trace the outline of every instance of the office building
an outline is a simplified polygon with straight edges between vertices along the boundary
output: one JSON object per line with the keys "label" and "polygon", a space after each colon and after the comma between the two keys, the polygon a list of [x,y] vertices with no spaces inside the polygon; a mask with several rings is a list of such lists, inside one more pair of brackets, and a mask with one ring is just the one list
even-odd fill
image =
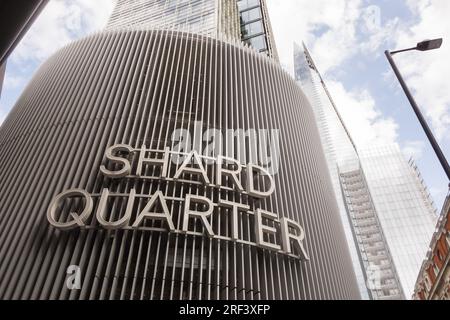
{"label": "office building", "polygon": [[365,288],[368,290],[370,299],[377,300],[402,300],[405,298],[391,253],[374,205],[367,183],[364,173],[359,162],[355,160],[339,166],[339,174],[342,194],[353,234],[353,239],[357,245],[358,253],[365,275]]}
{"label": "office building", "polygon": [[216,1],[194,0],[157,1],[139,0],[119,0],[108,22],[107,29],[130,27],[135,28],[143,28],[179,30],[187,31],[198,34],[207,35],[214,37],[227,36],[231,38],[240,39],[239,13],[235,0],[224,0]]}
{"label": "office building", "polygon": [[278,59],[275,43],[265,0],[222,0],[218,1],[202,0],[149,1],[145,0],[119,0],[108,23],[107,29],[122,28],[127,27],[178,30],[219,38],[241,40],[258,51],[265,53],[274,59]]}
{"label": "office building", "polygon": [[278,60],[278,55],[272,30],[266,3],[266,0],[239,0],[237,3],[240,16],[241,34],[241,39],[246,43],[260,52],[264,52],[271,57]]}
{"label": "office building", "polygon": [[[190,13],[201,14],[205,28],[160,27],[153,24],[135,26],[129,23],[142,9],[142,19],[150,21],[157,3],[167,8],[169,1],[141,1],[122,28],[119,10],[126,10],[125,1],[120,1],[107,30],[72,43],[57,52],[41,66],[0,129],[0,188],[0,218],[0,299],[359,299],[359,292],[312,108],[303,92],[274,59],[236,39],[208,34],[214,28],[203,14],[205,7]],[[162,10],[157,15],[163,22],[166,11]],[[167,19],[173,18],[173,10],[167,10]],[[206,7],[214,1],[201,1]]]}
{"label": "office building", "polygon": [[413,160],[406,160],[397,145],[385,145],[383,146],[374,146],[359,151],[361,161],[381,224],[386,238],[406,297],[411,298],[416,280],[435,228],[437,219],[436,209],[417,166]]}
{"label": "office building", "polygon": [[450,300],[450,214],[450,193],[446,199],[434,233],[425,259],[423,262],[416,282],[413,299],[418,300]]}
{"label": "office building", "polygon": [[351,254],[353,266],[358,282],[360,293],[363,299],[400,299],[404,297],[386,240],[383,233],[364,174],[361,167],[356,147],[321,76],[319,71],[305,45],[301,47],[295,44],[294,53],[295,79],[304,91],[312,105],[319,130],[321,140],[340,213],[341,220],[344,226],[347,241]]}

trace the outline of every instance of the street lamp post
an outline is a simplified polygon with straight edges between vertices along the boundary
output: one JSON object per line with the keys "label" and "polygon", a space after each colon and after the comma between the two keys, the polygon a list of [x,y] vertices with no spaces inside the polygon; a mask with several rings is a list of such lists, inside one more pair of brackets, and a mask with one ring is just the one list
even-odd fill
{"label": "street lamp post", "polygon": [[432,40],[429,40],[418,43],[416,47],[412,48],[405,49],[393,51],[386,50],[385,53],[388,60],[402,87],[417,117],[442,166],[449,180],[450,180],[450,167],[444,155],[432,132],[420,110],[400,72],[393,59],[392,55],[397,53],[415,50],[426,51],[440,48],[442,44],[443,39],[436,39]]}

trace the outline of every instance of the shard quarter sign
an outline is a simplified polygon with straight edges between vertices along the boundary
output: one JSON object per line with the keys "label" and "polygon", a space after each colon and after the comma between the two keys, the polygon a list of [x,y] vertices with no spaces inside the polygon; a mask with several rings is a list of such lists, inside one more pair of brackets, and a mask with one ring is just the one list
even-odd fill
{"label": "shard quarter sign", "polygon": [[[200,155],[195,151],[187,153],[172,151],[168,148],[161,150],[142,148],[136,149],[128,145],[118,144],[107,149],[105,153],[106,163],[99,168],[105,179],[107,187],[97,194],[80,189],[71,189],[58,194],[51,202],[47,212],[47,219],[52,226],[61,230],[102,228],[112,230],[118,229],[176,233],[203,236],[253,245],[304,260],[309,259],[303,244],[305,236],[303,228],[295,221],[286,217],[279,218],[277,214],[260,208],[253,209],[259,201],[271,196],[275,190],[274,180],[264,168],[250,163],[244,166],[236,160],[221,156],[214,158]],[[178,197],[159,188],[153,192],[138,193],[136,181],[143,183],[153,181],[169,183],[174,185],[173,190],[183,190],[183,185],[190,184],[196,185],[196,193],[183,192],[183,197]],[[110,200],[125,197],[125,204],[121,214],[110,214],[112,208]],[[133,182],[126,192],[111,191],[111,187],[126,178]],[[239,194],[233,200],[220,198],[223,190]],[[202,194],[214,194],[209,197],[202,195],[198,191],[200,187],[211,189],[215,191]],[[251,235],[244,235],[243,227],[253,230]],[[159,226],[149,225],[149,221],[159,221]],[[201,225],[202,232],[197,232],[197,222]],[[181,214],[174,215],[176,205]],[[226,226],[220,226],[219,220],[226,222]],[[227,219],[221,219],[226,211]],[[74,207],[73,202],[79,203]]]}

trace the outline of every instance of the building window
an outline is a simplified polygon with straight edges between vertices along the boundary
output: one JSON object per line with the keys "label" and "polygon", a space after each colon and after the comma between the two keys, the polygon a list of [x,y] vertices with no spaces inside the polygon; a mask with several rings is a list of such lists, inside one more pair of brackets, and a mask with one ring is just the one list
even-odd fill
{"label": "building window", "polygon": [[436,254],[439,260],[442,261],[443,259],[443,257],[440,250],[438,248],[436,251]]}
{"label": "building window", "polygon": [[239,10],[241,11],[255,6],[259,6],[260,4],[259,0],[242,0],[237,2]]}
{"label": "building window", "polygon": [[450,232],[447,232],[446,237],[447,247],[448,245],[449,251],[450,249]]}
{"label": "building window", "polygon": [[441,298],[443,300],[450,300],[450,285],[448,284],[447,283],[443,291]]}
{"label": "building window", "polygon": [[424,278],[424,281],[426,289],[426,293],[431,290],[431,282],[427,273]]}
{"label": "building window", "polygon": [[259,7],[252,9],[247,11],[241,12],[241,24],[244,24],[258,20],[259,20],[262,18],[261,11]]}
{"label": "building window", "polygon": [[437,277],[439,273],[439,269],[436,264],[433,264],[433,270],[436,277]]}
{"label": "building window", "polygon": [[248,24],[242,26],[242,33],[243,37],[247,37],[256,35],[264,33],[263,24],[262,26],[262,21],[258,21]]}
{"label": "building window", "polygon": [[265,39],[264,35],[263,35],[248,39],[248,41],[252,47],[258,51],[262,51],[267,50],[266,40]]}

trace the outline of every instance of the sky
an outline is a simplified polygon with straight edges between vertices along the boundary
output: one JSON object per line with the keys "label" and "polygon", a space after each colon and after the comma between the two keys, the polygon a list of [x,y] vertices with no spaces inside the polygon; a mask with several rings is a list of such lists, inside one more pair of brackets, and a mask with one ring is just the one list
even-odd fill
{"label": "sky", "polygon": [[[358,148],[383,144],[398,144],[408,159],[413,155],[439,211],[448,191],[448,181],[384,55],[384,50],[412,47],[418,42],[427,39],[444,37],[442,49],[426,52],[413,51],[395,56],[396,61],[448,159],[450,159],[450,86],[444,78],[450,73],[450,21],[446,15],[450,10],[450,1],[437,0],[267,0],[269,13],[281,63],[288,72],[293,72],[293,42],[306,43],[317,65]],[[0,100],[0,124],[7,115],[41,63],[62,46],[103,28],[114,6],[114,0],[51,0],[12,54],[8,62],[2,94]]]}

